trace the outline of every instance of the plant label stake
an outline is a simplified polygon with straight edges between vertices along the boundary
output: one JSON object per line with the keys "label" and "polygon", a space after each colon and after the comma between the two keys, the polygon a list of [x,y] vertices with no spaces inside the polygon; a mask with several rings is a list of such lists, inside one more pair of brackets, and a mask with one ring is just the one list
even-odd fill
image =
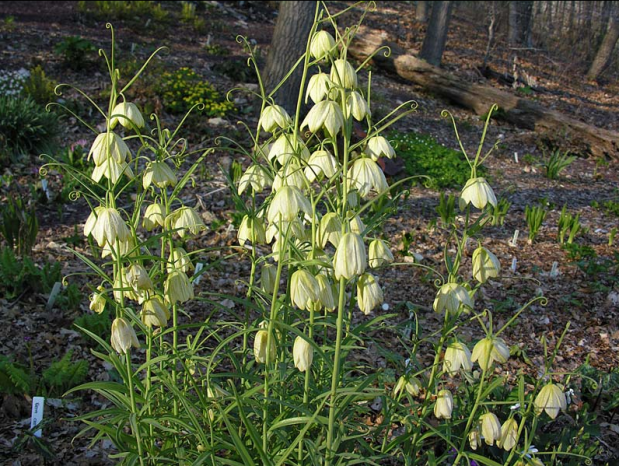
{"label": "plant label stake", "polygon": [[517,261],[516,257],[514,257],[512,258],[511,271],[514,273],[516,273],[517,265]]}
{"label": "plant label stake", "polygon": [[558,275],[559,277],[558,263],[557,261],[554,261],[549,275],[551,276],[549,277],[556,278]]}
{"label": "plant label stake", "polygon": [[512,240],[509,243],[510,246],[515,247],[517,246],[517,243],[519,235],[519,230],[515,230]]}
{"label": "plant label stake", "polygon": [[514,159],[516,164],[519,164],[519,157],[517,152],[514,152]]}
{"label": "plant label stake", "polygon": [[[44,405],[45,397],[38,397],[34,396],[32,400],[31,425],[30,426],[31,430],[42,422],[43,418],[44,409]],[[34,436],[40,438],[42,435],[42,429],[38,429],[38,430],[34,432]]]}

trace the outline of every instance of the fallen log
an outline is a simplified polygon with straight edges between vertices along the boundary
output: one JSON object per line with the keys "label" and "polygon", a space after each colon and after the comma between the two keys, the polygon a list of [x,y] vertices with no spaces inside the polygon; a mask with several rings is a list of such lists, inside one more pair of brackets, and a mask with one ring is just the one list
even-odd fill
{"label": "fallen log", "polygon": [[536,103],[486,85],[469,83],[408,53],[401,47],[386,40],[381,32],[361,26],[349,49],[351,56],[363,61],[381,48],[387,46],[391,48],[391,55],[387,58],[382,50],[373,57],[372,62],[380,68],[421,86],[427,90],[456,104],[472,110],[479,115],[485,115],[493,104],[497,104],[500,108],[496,116],[518,127],[535,131],[543,136],[549,137],[556,143],[560,143],[563,149],[582,154],[618,158],[618,133],[590,125],[554,110],[548,109]]}

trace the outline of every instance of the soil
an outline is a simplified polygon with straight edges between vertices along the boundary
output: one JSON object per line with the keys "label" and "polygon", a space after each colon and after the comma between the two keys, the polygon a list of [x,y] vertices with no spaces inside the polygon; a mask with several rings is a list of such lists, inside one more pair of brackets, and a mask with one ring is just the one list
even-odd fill
{"label": "soil", "polygon": [[[618,160],[578,158],[555,181],[544,178],[542,139],[536,134],[495,122],[489,127],[488,145],[500,140],[498,148],[485,163],[496,194],[512,203],[503,225],[488,230],[483,245],[495,253],[503,266],[501,277],[482,287],[476,306],[493,311],[495,324],[501,326],[524,304],[541,293],[548,299],[545,307],[538,303],[524,310],[516,325],[509,326],[502,337],[527,352],[527,358],[512,358],[510,364],[533,374],[542,359],[541,336],[552,346],[570,323],[556,362],[558,372],[576,370],[586,361],[603,374],[618,370],[618,235],[618,215],[598,207],[607,201],[618,202]],[[81,275],[86,269],[67,248],[67,239],[80,233],[89,210],[82,199],[61,206],[51,203],[38,206],[40,229],[33,256],[37,262],[61,261],[64,274],[84,292],[79,310],[46,309],[48,297],[26,291],[12,301],[0,297],[0,353],[40,372],[72,349],[74,358],[89,361],[88,380],[106,380],[108,369],[90,354],[91,346],[72,325],[75,318],[88,310],[88,277]],[[169,47],[160,64],[171,68],[189,66],[225,92],[233,87],[253,88],[217,72],[220,63],[243,60],[246,54],[234,34],[250,37],[265,58],[277,15],[268,2],[206,2],[210,7],[198,13],[206,20],[205,29],[198,33],[182,22],[162,31],[128,20],[114,23],[119,50],[127,54],[132,48],[140,59],[160,44]],[[0,36],[4,45],[0,58],[0,69],[15,70],[42,63],[47,75],[59,82],[71,83],[94,95],[105,88],[107,77],[93,60],[83,70],[71,71],[53,49],[64,38],[78,35],[107,50],[111,39],[104,22],[78,12],[78,2],[9,2],[0,2]],[[52,452],[53,459],[44,460],[39,446],[28,441],[30,396],[5,396],[0,411],[0,459],[11,465],[58,464],[72,465],[107,464],[112,445],[100,441],[91,446],[87,438],[73,438],[84,426],[69,419],[103,404],[101,399],[92,393],[81,393],[47,405],[45,435],[41,442]],[[602,128],[618,131],[618,75],[612,76],[602,85],[575,78],[564,72],[569,65],[548,51],[524,51],[519,58],[522,66],[543,89],[528,96],[545,105]],[[411,85],[373,71],[377,106],[389,108],[409,100],[417,101],[418,112],[398,122],[396,130],[430,135],[444,146],[459,149],[451,124],[439,115],[445,108],[455,116],[464,148],[475,152],[484,123],[477,116],[443,102]],[[448,236],[437,219],[438,192],[412,185],[409,196],[400,203],[398,212],[385,225],[384,234],[399,262],[440,265]],[[232,247],[237,239],[229,217],[233,207],[220,167],[228,168],[233,158],[219,149],[210,157],[189,196],[196,200],[210,229],[194,241],[196,247]],[[440,325],[439,316],[430,310],[436,290],[422,269],[405,265],[388,269],[379,276],[389,308],[404,322],[410,317],[404,302],[418,307],[421,327],[427,332]],[[442,64],[464,80],[485,81],[475,70],[482,61],[486,44],[485,27],[457,11]],[[410,2],[388,2],[367,19],[372,26],[386,28],[405,48],[420,50],[425,27],[416,22]],[[201,280],[195,293],[213,291],[243,296],[250,268],[244,260],[223,259],[222,266]],[[596,256],[588,262],[572,261],[557,240],[557,221],[564,204],[570,213],[578,213],[584,230],[575,243],[592,248]],[[237,119],[254,128],[258,118],[250,111],[225,119],[211,119],[198,124],[189,138],[191,144],[209,147],[217,135],[239,136]],[[602,449],[596,462],[614,464],[618,457],[618,413],[597,411]],[[40,185],[37,158],[7,167],[2,175],[15,177],[10,190],[27,196],[29,185]],[[549,211],[535,242],[528,244],[525,206],[542,202]],[[92,140],[92,136],[72,118],[65,119],[61,138],[67,146],[81,139]],[[490,65],[501,72],[511,67],[511,50],[496,48]],[[224,56],[206,54],[205,43],[216,44],[229,51]],[[252,105],[247,93],[238,94],[237,108]],[[471,341],[481,337],[480,328],[464,329]],[[197,317],[207,312],[195,305],[187,311]],[[163,2],[164,9],[179,9],[173,2]],[[207,259],[226,256],[225,249]],[[176,117],[164,115],[164,122],[174,122]],[[63,98],[72,99],[76,96],[69,90]],[[237,158],[247,167],[249,158]],[[9,193],[3,185],[1,199]],[[77,248],[89,252],[84,242]],[[575,385],[577,407],[581,401]],[[507,90],[499,82],[487,82]],[[52,176],[49,183],[62,183]]]}

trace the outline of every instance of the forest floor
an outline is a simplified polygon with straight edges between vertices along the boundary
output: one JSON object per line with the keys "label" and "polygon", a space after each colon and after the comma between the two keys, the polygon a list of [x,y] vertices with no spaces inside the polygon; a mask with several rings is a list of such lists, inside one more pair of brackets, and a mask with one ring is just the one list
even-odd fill
{"label": "forest floor", "polygon": [[[596,378],[618,370],[618,236],[612,233],[618,228],[618,159],[577,158],[555,181],[544,178],[542,143],[539,135],[493,121],[486,141],[501,141],[496,152],[485,162],[488,178],[498,196],[512,203],[503,225],[489,230],[484,245],[495,253],[503,265],[502,277],[483,287],[477,306],[493,310],[498,326],[507,321],[517,309],[541,292],[548,300],[547,306],[533,305],[503,334],[506,342],[528,351],[508,363],[534,375],[543,357],[541,338],[546,338],[551,348],[570,323],[556,361],[556,372],[578,371],[587,362]],[[246,77],[244,48],[235,40],[236,33],[252,38],[265,58],[277,14],[264,2],[209,2],[208,12],[200,12],[207,22],[199,33],[183,22],[162,29],[128,20],[114,23],[120,52],[142,58],[161,44],[169,49],[158,61],[166,70],[186,66],[201,74],[223,92],[236,87],[253,90],[252,78]],[[54,46],[66,37],[78,35],[107,50],[111,39],[104,22],[78,12],[77,2],[0,2],[0,33],[4,46],[0,56],[0,69],[15,70],[42,64],[48,76],[59,82],[71,83],[100,98],[108,80],[101,67],[90,62],[81,70],[72,72],[54,51]],[[91,346],[73,326],[75,318],[87,311],[89,289],[83,277],[70,277],[81,289],[84,296],[78,309],[45,309],[49,297],[24,290],[15,300],[0,299],[0,353],[39,372],[72,349],[74,358],[89,361],[89,380],[107,380],[110,370],[90,354]],[[526,96],[595,126],[618,131],[618,78],[599,86],[565,72],[573,66],[542,50],[521,53],[521,64],[544,90]],[[439,100],[413,85],[373,72],[377,106],[390,108],[409,100],[417,101],[418,112],[399,121],[395,129],[431,136],[446,147],[459,149],[451,124],[439,115],[444,108],[454,114],[464,146],[475,152],[484,124],[478,116]],[[415,185],[383,231],[400,263],[415,257],[426,265],[440,265],[447,236],[436,217],[439,192]],[[84,201],[61,204],[53,203],[37,206],[40,229],[33,256],[38,263],[60,261],[65,275],[86,271],[67,246],[88,252],[87,244],[80,237],[88,212]],[[49,464],[73,465],[102,464],[112,445],[101,441],[92,446],[83,438],[71,441],[83,426],[65,420],[103,404],[97,395],[85,393],[68,401],[48,405],[44,442],[54,456]],[[237,237],[229,216],[234,209],[220,167],[228,168],[233,158],[220,150],[209,156],[191,194],[201,206],[208,230],[194,242],[197,247],[232,247]],[[409,318],[406,301],[418,306],[420,327],[427,332],[440,325],[439,316],[430,310],[436,290],[420,268],[394,267],[379,276],[388,306],[404,320]],[[458,13],[450,31],[442,66],[471,83],[486,81],[474,70],[481,64],[486,46],[485,27]],[[22,442],[29,427],[30,397],[5,395],[0,412],[0,458],[12,465],[44,464],[40,450]],[[413,8],[406,2],[388,2],[368,19],[376,27],[385,28],[405,49],[420,50],[424,28],[415,22]],[[188,142],[205,148],[213,145],[214,137],[224,135],[249,142],[236,123],[240,119],[255,128],[257,120],[246,92],[237,96],[238,115],[195,122]],[[250,270],[246,260],[224,259],[221,267],[202,279],[195,293],[211,290],[241,296]],[[596,416],[596,438],[602,446],[595,462],[616,464],[618,457],[618,409],[608,412],[595,397],[587,400]],[[11,191],[25,196],[42,185],[37,171],[42,162],[35,157],[4,169],[3,177],[13,176],[12,186],[0,186],[1,200]],[[578,213],[585,232],[576,238],[576,253],[563,249],[556,239],[558,218],[564,204],[570,213]],[[538,203],[550,211],[534,243],[528,244],[524,207]],[[60,138],[64,147],[92,136],[72,118],[66,118]],[[511,51],[497,47],[489,64],[501,73],[511,68]],[[587,399],[576,381],[573,410],[581,409]],[[219,46],[226,54],[209,55],[204,44]],[[188,310],[197,318],[209,311],[198,307]],[[468,338],[479,339],[480,330],[472,327]],[[164,2],[164,8],[179,9],[171,2]],[[175,117],[164,115],[164,122],[174,123]],[[517,229],[521,232],[515,245],[512,240]],[[508,92],[519,92],[489,81]],[[381,367],[381,355],[375,355],[377,367]],[[61,183],[51,175],[50,186]],[[247,167],[249,158],[236,158]],[[550,273],[555,262],[558,273]],[[152,109],[161,110],[157,101]]]}

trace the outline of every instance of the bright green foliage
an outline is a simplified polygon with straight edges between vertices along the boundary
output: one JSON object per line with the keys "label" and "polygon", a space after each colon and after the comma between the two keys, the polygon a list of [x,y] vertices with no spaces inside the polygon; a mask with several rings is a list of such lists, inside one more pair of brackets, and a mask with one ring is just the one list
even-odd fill
{"label": "bright green foliage", "polygon": [[181,14],[181,19],[183,22],[192,23],[196,18],[196,6],[194,3],[182,1],[181,3],[182,7]]}
{"label": "bright green foliage", "polygon": [[28,393],[30,391],[32,384],[31,378],[24,367],[14,363],[4,356],[0,355],[0,393],[12,395]]}
{"label": "bright green foliage", "polygon": [[[432,137],[410,133],[394,132],[389,133],[389,138],[393,145],[398,157],[403,159],[405,166],[405,171],[408,176],[422,176],[429,177],[422,182],[427,187],[432,189],[449,188],[462,188],[470,177],[470,167],[460,152],[445,147],[435,141]],[[478,176],[484,176],[484,171],[482,167],[477,167]]]}
{"label": "bright green foliage", "polygon": [[38,155],[53,147],[58,129],[58,123],[57,116],[53,113],[48,112],[31,98],[17,98],[0,96],[0,165],[6,164],[9,160],[22,155]]}
{"label": "bright green foliage", "polygon": [[596,409],[598,404],[601,407],[603,412],[608,412],[613,413],[617,412],[619,404],[619,372],[617,368],[613,369],[611,372],[605,373],[592,366],[587,361],[577,369],[577,373],[582,376],[581,383],[581,390],[584,401],[588,401],[590,410]]}
{"label": "bright green foliage", "polygon": [[65,65],[73,70],[78,71],[85,66],[90,56],[96,51],[96,47],[88,40],[78,36],[72,36],[64,39],[54,47],[54,52],[62,58]]}
{"label": "bright green foliage", "polygon": [[29,96],[37,103],[44,106],[54,99],[54,90],[56,83],[47,77],[43,69],[40,65],[38,65],[30,71],[30,76],[25,80],[23,90],[25,94]]}
{"label": "bright green foliage", "polygon": [[452,194],[447,196],[442,192],[439,198],[439,204],[436,208],[436,211],[443,223],[447,226],[452,224],[455,220],[456,211],[455,207],[456,203],[456,197]]}
{"label": "bright green foliage", "polygon": [[43,372],[43,381],[48,388],[50,394],[62,395],[66,391],[76,386],[84,381],[88,372],[88,365],[87,361],[83,360],[72,362],[73,350],[69,350],[60,360],[52,363],[49,368]]}
{"label": "bright green foliage", "polygon": [[[565,241],[569,244],[573,243],[573,241],[576,236],[582,229],[579,219],[579,214],[575,214],[574,216],[566,211],[566,205],[564,205],[562,209],[558,223],[558,241],[563,245]],[[568,238],[566,239],[567,234]]]}
{"label": "bright green foliage", "polygon": [[557,150],[552,151],[550,155],[544,163],[545,171],[545,177],[551,180],[554,180],[558,179],[562,171],[565,169],[576,160],[576,156],[569,156],[567,152],[562,153],[559,149],[555,149]]}
{"label": "bright green foliage", "polygon": [[0,234],[10,248],[15,249],[19,255],[28,255],[35,244],[39,226],[34,205],[29,207],[21,197],[9,196],[6,202],[0,206]]}
{"label": "bright green foliage", "polygon": [[212,117],[222,117],[235,110],[234,104],[224,99],[211,83],[203,80],[195,71],[185,67],[173,72],[165,72],[162,77],[162,81],[160,86],[161,96],[165,109],[172,114],[182,114],[188,112],[194,105],[203,105],[205,115]]}
{"label": "bright green foliage", "polygon": [[157,2],[145,1],[94,1],[90,2],[80,1],[78,4],[78,8],[81,12],[89,14],[98,19],[104,19],[109,21],[126,20],[134,20],[139,21],[150,18],[160,22],[165,21],[168,17],[168,12],[162,8],[161,4]]}
{"label": "bright green foliage", "polygon": [[[111,323],[110,313],[107,308],[101,313],[92,313],[84,314],[75,319],[74,324],[80,332],[84,333],[81,329],[87,330],[103,339],[106,339],[110,333]],[[91,341],[88,337],[86,341]]]}
{"label": "bright green foliage", "polygon": [[502,197],[498,202],[496,206],[489,204],[487,206],[487,211],[490,216],[490,226],[501,226],[504,224],[507,213],[511,205],[511,203]]}
{"label": "bright green foliage", "polygon": [[596,201],[592,201],[591,204],[592,207],[601,211],[606,215],[612,217],[614,216],[617,217],[619,216],[619,202],[614,200],[601,201],[603,202]]}
{"label": "bright green foliage", "polygon": [[526,221],[529,229],[528,238],[528,243],[533,243],[545,218],[548,212],[544,208],[540,206],[526,206],[525,213]]}

